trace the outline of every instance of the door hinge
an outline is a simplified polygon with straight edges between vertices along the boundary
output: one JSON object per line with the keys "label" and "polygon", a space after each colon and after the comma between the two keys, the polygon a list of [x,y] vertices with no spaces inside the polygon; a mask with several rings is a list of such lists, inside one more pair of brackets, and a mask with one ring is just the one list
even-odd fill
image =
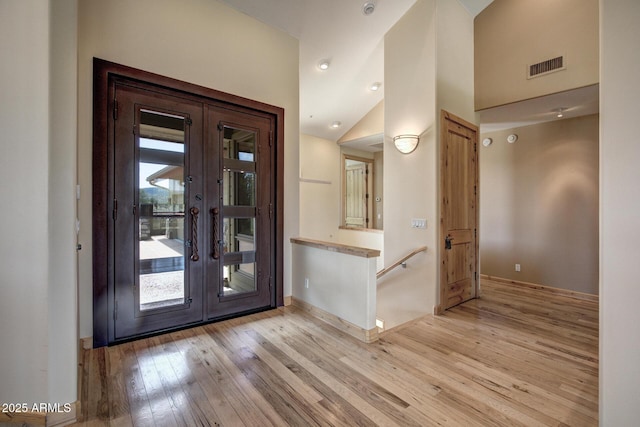
{"label": "door hinge", "polygon": [[222,123],[219,123],[217,126],[218,131],[223,131],[224,127]]}
{"label": "door hinge", "polygon": [[114,99],[113,112],[113,119],[116,120],[118,119],[118,101]]}
{"label": "door hinge", "polygon": [[185,124],[189,126],[191,126],[193,123],[192,119],[187,117],[186,119],[185,117]]}
{"label": "door hinge", "polygon": [[269,131],[269,147],[272,147],[273,145],[273,131]]}
{"label": "door hinge", "polygon": [[273,215],[273,205],[271,202],[269,205],[269,218],[271,219]]}
{"label": "door hinge", "polygon": [[190,305],[192,304],[193,300],[194,299],[190,297],[186,299],[186,303]]}
{"label": "door hinge", "polygon": [[118,206],[118,202],[116,198],[114,198],[113,201],[113,205],[112,216],[113,220],[116,220],[117,218]]}

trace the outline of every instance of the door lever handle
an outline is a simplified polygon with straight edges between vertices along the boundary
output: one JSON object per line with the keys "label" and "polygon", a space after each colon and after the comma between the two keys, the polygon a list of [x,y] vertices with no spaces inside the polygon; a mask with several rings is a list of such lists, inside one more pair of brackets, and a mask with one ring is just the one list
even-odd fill
{"label": "door lever handle", "polygon": [[452,240],[455,240],[450,236],[452,235],[447,235],[445,238],[445,249],[447,250],[451,250],[452,248]]}

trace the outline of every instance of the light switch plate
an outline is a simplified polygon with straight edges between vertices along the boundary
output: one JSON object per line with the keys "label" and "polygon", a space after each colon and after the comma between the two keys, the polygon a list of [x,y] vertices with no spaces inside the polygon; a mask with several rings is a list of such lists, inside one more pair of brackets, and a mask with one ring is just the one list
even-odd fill
{"label": "light switch plate", "polygon": [[413,228],[426,229],[427,221],[426,219],[418,218],[413,218],[411,221],[411,227]]}

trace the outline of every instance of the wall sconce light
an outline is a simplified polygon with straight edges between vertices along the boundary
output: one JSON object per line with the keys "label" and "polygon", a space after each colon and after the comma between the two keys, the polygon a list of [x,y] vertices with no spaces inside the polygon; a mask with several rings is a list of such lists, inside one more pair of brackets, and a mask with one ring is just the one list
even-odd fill
{"label": "wall sconce light", "polygon": [[395,146],[401,153],[406,154],[413,152],[416,148],[419,142],[419,136],[406,134],[404,135],[399,135],[394,137],[393,140]]}

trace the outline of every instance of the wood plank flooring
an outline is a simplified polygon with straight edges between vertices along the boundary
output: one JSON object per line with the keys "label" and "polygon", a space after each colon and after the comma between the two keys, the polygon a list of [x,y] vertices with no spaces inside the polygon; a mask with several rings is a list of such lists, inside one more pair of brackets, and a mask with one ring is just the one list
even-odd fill
{"label": "wood plank flooring", "polygon": [[82,420],[77,426],[371,426],[375,425],[422,426],[442,425],[469,426],[597,426],[598,414],[598,303],[567,298],[540,291],[484,280],[480,298],[449,310],[443,316],[429,317],[387,334],[374,344],[365,344],[291,307],[110,347],[84,351],[82,359]]}

